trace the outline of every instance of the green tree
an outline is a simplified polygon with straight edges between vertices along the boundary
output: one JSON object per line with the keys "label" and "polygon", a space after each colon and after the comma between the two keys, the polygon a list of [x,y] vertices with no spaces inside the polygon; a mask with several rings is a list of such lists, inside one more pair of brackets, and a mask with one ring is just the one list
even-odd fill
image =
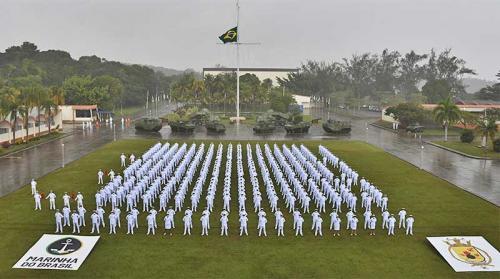
{"label": "green tree", "polygon": [[424,78],[425,72],[425,67],[422,63],[423,60],[427,58],[427,54],[417,54],[413,50],[403,56],[400,61],[400,65],[398,82],[398,86],[401,93],[405,96],[418,91],[417,84]]}
{"label": "green tree", "polygon": [[487,117],[483,117],[485,118],[479,119],[476,123],[476,130],[483,140],[482,139],[482,144],[483,148],[486,148],[487,144],[487,140],[489,137],[492,143],[494,142],[497,130],[497,126],[495,122],[495,119]]}
{"label": "green tree", "polygon": [[475,75],[475,71],[465,66],[466,62],[462,59],[451,54],[451,49],[446,49],[438,55],[435,53],[434,49],[431,49],[428,62],[425,66],[425,77],[428,82],[439,80],[445,81],[448,85],[453,93],[459,95],[465,93],[465,89],[462,83],[461,78],[464,74]]}
{"label": "green tree", "polygon": [[452,100],[451,97],[449,97],[439,102],[437,107],[433,110],[434,116],[436,121],[442,124],[445,132],[444,139],[446,142],[448,139],[448,127],[461,119],[461,112]]}
{"label": "green tree", "polygon": [[65,103],[64,98],[64,91],[62,87],[53,86],[48,89],[47,93],[47,97],[43,99],[42,109],[44,110],[46,116],[47,124],[48,122],[48,127],[49,135],[51,132],[51,125],[53,117],[57,111],[58,106],[62,105]]}
{"label": "green tree", "polygon": [[116,104],[120,103],[123,91],[123,85],[120,79],[107,75],[103,75],[95,78],[92,83],[92,88],[100,88],[106,92],[101,96],[100,103],[103,107],[112,109],[114,111],[116,107]]}
{"label": "green tree", "polygon": [[432,103],[436,103],[449,97],[450,97],[451,93],[451,87],[447,81],[445,80],[440,79],[436,80],[432,80],[428,81],[427,82],[422,88],[422,93],[426,98],[428,102]]}
{"label": "green tree", "polygon": [[5,86],[0,89],[0,116],[4,119],[8,117],[11,124],[13,138],[12,143],[15,144],[18,114],[21,109],[20,95],[20,91],[13,87]]}
{"label": "green tree", "polygon": [[412,124],[418,123],[422,123],[425,118],[425,111],[420,105],[412,103],[401,103],[395,106],[387,108],[385,112],[386,115],[391,116],[401,124],[402,128],[404,128]]}

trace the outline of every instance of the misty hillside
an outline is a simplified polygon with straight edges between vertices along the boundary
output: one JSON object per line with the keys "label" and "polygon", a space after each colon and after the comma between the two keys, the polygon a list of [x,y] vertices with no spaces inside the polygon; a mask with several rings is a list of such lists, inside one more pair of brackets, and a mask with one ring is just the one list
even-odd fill
{"label": "misty hillside", "polygon": [[491,81],[477,78],[465,78],[462,80],[465,87],[466,92],[470,94],[472,94],[478,92],[481,88],[495,84],[495,81]]}
{"label": "misty hillside", "polygon": [[171,76],[180,75],[186,73],[191,73],[191,72],[195,74],[195,76],[201,76],[201,74],[200,74],[194,70],[193,69],[179,70],[157,66],[147,65],[143,65],[150,68],[157,72],[161,72],[162,73],[166,76]]}

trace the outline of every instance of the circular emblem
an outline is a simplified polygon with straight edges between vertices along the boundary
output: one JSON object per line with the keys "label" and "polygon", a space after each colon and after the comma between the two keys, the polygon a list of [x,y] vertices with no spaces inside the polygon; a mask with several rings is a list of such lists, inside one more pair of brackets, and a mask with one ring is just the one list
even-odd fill
{"label": "circular emblem", "polygon": [[48,245],[46,249],[49,254],[56,255],[66,255],[74,252],[80,249],[82,245],[81,241],[75,238],[71,237],[66,237],[53,242],[49,245]]}

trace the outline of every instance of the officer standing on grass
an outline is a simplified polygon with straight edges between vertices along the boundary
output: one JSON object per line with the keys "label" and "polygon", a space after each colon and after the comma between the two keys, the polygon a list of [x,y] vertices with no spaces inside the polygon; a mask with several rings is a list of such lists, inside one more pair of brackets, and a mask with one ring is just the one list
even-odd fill
{"label": "officer standing on grass", "polygon": [[316,237],[319,233],[319,235],[322,236],[322,224],[323,220],[319,215],[317,219],[316,218],[315,227],[315,235]]}
{"label": "officer standing on grass", "polygon": [[414,219],[413,215],[409,215],[407,219],[406,220],[406,235],[413,235],[413,227]]}
{"label": "officer standing on grass", "polygon": [[67,207],[63,207],[62,214],[63,212],[64,226],[71,226],[70,223],[70,214],[71,212],[69,208]]}
{"label": "officer standing on grass", "polygon": [[41,210],[41,195],[37,192],[35,192],[34,197],[33,195],[35,202],[35,210]]}
{"label": "officer standing on grass", "polygon": [[240,225],[240,236],[244,235],[242,234],[244,233],[248,236],[247,226],[248,218],[246,215],[242,215],[239,219]]}
{"label": "officer standing on grass", "polygon": [[98,184],[100,185],[104,184],[103,179],[104,173],[100,168],[97,174],[98,178]]}
{"label": "officer standing on grass", "polygon": [[184,228],[184,235],[189,234],[187,235],[191,235],[192,218],[191,215],[190,215],[186,213],[184,217],[183,216]]}
{"label": "officer standing on grass", "polygon": [[169,214],[165,214],[167,215],[164,218],[164,226],[165,230],[164,235],[166,235],[168,233],[171,237],[172,233],[173,216]]}
{"label": "officer standing on grass", "polygon": [[73,226],[73,233],[78,232],[76,233],[80,233],[80,217],[76,210],[75,209],[71,215],[72,222]]}
{"label": "officer standing on grass", "polygon": [[110,230],[109,234],[116,234],[116,231],[117,219],[116,215],[114,211],[111,211],[110,215],[109,216],[109,220]]}
{"label": "officer standing on grass", "polygon": [[52,190],[50,190],[50,191],[46,198],[44,199],[49,199],[49,209],[51,210],[55,210],[56,208],[56,197],[55,192],[54,194]]}
{"label": "officer standing on grass", "polygon": [[136,219],[133,214],[132,212],[129,212],[126,217],[127,223],[127,234],[134,234],[135,220]]}
{"label": "officer standing on grass", "polygon": [[56,210],[55,216],[56,224],[56,229],[55,233],[63,233],[63,226],[62,222],[63,216],[57,208]]}
{"label": "officer standing on grass", "polygon": [[219,235],[224,236],[222,235],[228,236],[228,218],[227,214],[220,215],[222,215],[220,219],[221,225],[221,234]]}
{"label": "officer standing on grass", "polygon": [[100,225],[100,223],[99,225],[100,220],[99,216],[95,210],[94,210],[91,216],[92,226],[91,234],[92,233],[94,233],[95,229],[99,235],[100,232],[99,230]]}
{"label": "officer standing on grass", "polygon": [[333,229],[334,231],[333,236],[340,236],[341,223],[341,219],[338,217],[334,220]]}
{"label": "officer standing on grass", "polygon": [[70,202],[70,197],[66,191],[62,197],[63,201],[63,205],[71,209]]}
{"label": "officer standing on grass", "polygon": [[147,235],[149,235],[151,231],[154,236],[155,234],[155,217],[151,212],[146,218],[148,227],[147,231]]}
{"label": "officer standing on grass", "polygon": [[31,181],[31,194],[34,195],[37,193],[37,183],[33,178]]}
{"label": "officer standing on grass", "polygon": [[126,157],[124,153],[123,152],[120,156],[121,166],[122,167],[124,168],[126,165]]}
{"label": "officer standing on grass", "polygon": [[264,215],[259,215],[258,224],[258,234],[259,238],[262,234],[265,236],[267,236],[266,229],[267,218],[265,216],[265,212]]}
{"label": "officer standing on grass", "polygon": [[405,224],[406,222],[406,216],[407,212],[406,212],[405,208],[403,208],[398,212],[399,218],[399,227],[401,230],[401,227],[406,228]]}
{"label": "officer standing on grass", "polygon": [[281,217],[279,218],[277,222],[277,226],[278,236],[284,236],[284,229],[285,219],[281,214]]}
{"label": "officer standing on grass", "polygon": [[295,234],[297,237],[299,233],[302,237],[303,235],[303,227],[304,219],[300,214],[296,222]]}
{"label": "officer standing on grass", "polygon": [[392,213],[388,220],[388,233],[389,237],[390,235],[394,235],[394,231],[396,220],[396,219]]}
{"label": "officer standing on grass", "polygon": [[368,226],[370,231],[370,235],[374,236],[375,235],[375,231],[377,219],[375,216],[376,215],[372,215],[369,221],[369,225]]}

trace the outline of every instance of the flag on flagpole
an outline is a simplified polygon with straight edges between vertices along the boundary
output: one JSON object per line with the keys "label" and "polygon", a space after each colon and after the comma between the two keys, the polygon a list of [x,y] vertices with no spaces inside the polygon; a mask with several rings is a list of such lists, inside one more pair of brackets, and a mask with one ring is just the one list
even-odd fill
{"label": "flag on flagpole", "polygon": [[238,37],[237,28],[239,27],[235,27],[231,29],[230,29],[220,36],[219,35],[219,39],[225,44],[228,43],[237,42]]}

